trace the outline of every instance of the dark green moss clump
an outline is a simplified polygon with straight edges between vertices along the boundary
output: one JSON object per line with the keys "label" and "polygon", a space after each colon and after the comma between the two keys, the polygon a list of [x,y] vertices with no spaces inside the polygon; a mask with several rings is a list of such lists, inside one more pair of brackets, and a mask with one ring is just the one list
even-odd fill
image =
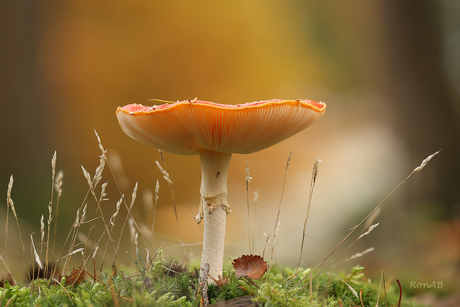
{"label": "dark green moss clump", "polygon": [[[35,280],[27,287],[12,286],[6,281],[0,291],[0,306],[150,306],[172,306],[195,307],[201,306],[202,296],[197,269],[189,270],[187,266],[174,260],[164,260],[160,251],[156,261],[149,264],[144,263],[139,256],[134,262],[138,270],[130,275],[120,272],[105,273],[97,277],[96,281],[88,277],[78,285],[65,286],[65,276],[60,282],[54,284],[45,279]],[[369,283],[365,277],[363,268],[358,266],[353,268],[349,274],[342,273],[338,275],[328,273],[322,274],[313,280],[310,288],[310,269],[302,269],[296,272],[289,268],[280,269],[276,267],[272,268],[259,280],[236,277],[234,271],[225,271],[226,276],[215,284],[210,284],[207,291],[210,304],[245,296],[241,301],[251,299],[255,306],[362,306],[376,306],[379,284]],[[399,288],[392,287],[386,291],[386,297],[380,288],[379,306],[398,306]],[[407,302],[403,296],[401,306],[419,306],[413,302]]]}

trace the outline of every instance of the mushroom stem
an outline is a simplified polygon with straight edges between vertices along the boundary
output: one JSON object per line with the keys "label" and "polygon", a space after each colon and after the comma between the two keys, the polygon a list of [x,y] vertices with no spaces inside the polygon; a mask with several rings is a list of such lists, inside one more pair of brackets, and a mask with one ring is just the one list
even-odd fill
{"label": "mushroom stem", "polygon": [[[202,200],[200,205],[203,209],[196,218],[198,223],[204,216],[204,229],[202,259],[202,268],[207,262],[210,266],[209,275],[216,279],[222,276],[225,237],[226,221],[226,215],[231,212],[230,207],[227,202],[227,177],[229,162],[230,164],[231,154],[220,153],[208,150],[200,152],[200,157],[202,173],[201,186],[200,192]],[[211,279],[209,282],[214,283]],[[202,217],[201,212],[204,212]]]}

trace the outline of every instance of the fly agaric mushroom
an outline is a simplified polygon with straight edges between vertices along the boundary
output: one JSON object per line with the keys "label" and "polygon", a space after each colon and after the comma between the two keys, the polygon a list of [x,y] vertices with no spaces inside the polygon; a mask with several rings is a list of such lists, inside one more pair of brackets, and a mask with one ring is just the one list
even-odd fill
{"label": "fly agaric mushroom", "polygon": [[226,215],[231,212],[227,199],[227,173],[232,153],[248,154],[267,148],[288,138],[309,126],[322,116],[326,108],[325,103],[308,100],[269,100],[236,105],[223,105],[195,99],[149,107],[136,104],[119,107],[116,112],[119,123],[124,132],[133,139],[161,150],[175,154],[200,156],[202,174],[200,191],[201,193],[200,208],[196,219],[198,223],[204,218],[204,232],[202,256],[202,266],[208,262],[210,266],[210,275],[216,279],[222,274],[225,235]]}

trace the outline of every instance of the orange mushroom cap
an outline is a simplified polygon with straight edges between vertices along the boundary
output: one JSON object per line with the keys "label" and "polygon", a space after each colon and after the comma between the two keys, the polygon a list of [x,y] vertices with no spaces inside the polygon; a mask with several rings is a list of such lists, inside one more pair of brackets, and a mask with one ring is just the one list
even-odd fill
{"label": "orange mushroom cap", "polygon": [[175,103],[149,107],[135,104],[119,107],[116,112],[119,124],[127,135],[138,141],[158,149],[181,155],[191,155],[198,154],[202,149],[225,153],[237,153],[246,154],[262,150],[282,141],[299,132],[312,124],[324,114],[326,107],[325,103],[308,100],[280,100],[276,99],[236,105],[226,105],[196,100],[188,100]]}

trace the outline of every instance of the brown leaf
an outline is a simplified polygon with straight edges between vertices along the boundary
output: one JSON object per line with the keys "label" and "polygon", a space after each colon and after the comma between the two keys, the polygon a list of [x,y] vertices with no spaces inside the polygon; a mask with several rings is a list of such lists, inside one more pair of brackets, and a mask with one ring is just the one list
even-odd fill
{"label": "brown leaf", "polygon": [[70,275],[66,275],[65,286],[72,285],[77,285],[81,283],[84,279],[86,275],[86,270],[85,270],[80,267],[78,268],[74,268],[71,273]]}
{"label": "brown leaf", "polygon": [[16,285],[15,281],[12,275],[11,274],[7,274],[6,276],[1,279],[0,280],[0,288],[4,288],[5,286],[5,281],[7,281],[9,285],[13,286],[17,286]]}
{"label": "brown leaf", "polygon": [[237,277],[245,276],[254,279],[260,279],[264,274],[267,270],[268,266],[266,261],[260,256],[256,255],[244,255],[239,258],[232,261],[233,267],[235,271]]}

